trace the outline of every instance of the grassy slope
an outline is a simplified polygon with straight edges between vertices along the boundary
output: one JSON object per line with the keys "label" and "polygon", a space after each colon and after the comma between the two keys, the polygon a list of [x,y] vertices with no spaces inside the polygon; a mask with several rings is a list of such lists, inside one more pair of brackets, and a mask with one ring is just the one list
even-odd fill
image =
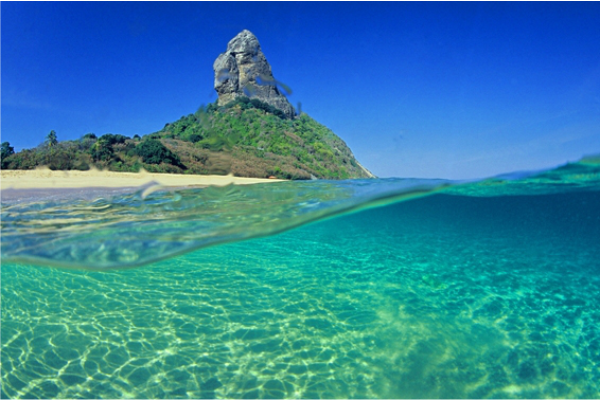
{"label": "grassy slope", "polygon": [[[54,146],[44,145],[12,155],[2,161],[3,168],[25,169],[34,168],[38,165],[49,165],[51,169],[86,169],[91,165],[116,171],[137,171],[141,167],[152,172],[161,172],[203,174],[232,174],[242,177],[274,177],[288,179],[310,179],[311,175],[317,178],[330,179],[367,178],[368,174],[359,166],[347,145],[329,129],[303,114],[293,120],[285,119],[243,100],[218,109],[215,105],[203,106],[196,112],[167,125],[161,130],[137,140],[122,137],[108,141],[109,136],[96,138],[85,137],[79,140],[61,142]],[[148,162],[149,158],[141,156],[140,145],[146,141],[158,141],[174,154],[169,156],[161,155],[162,163]]]}

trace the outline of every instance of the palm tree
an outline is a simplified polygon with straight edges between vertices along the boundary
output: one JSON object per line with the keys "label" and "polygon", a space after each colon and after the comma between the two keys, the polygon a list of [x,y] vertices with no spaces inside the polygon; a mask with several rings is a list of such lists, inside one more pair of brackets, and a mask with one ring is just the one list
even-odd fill
{"label": "palm tree", "polygon": [[48,145],[50,151],[49,152],[49,157],[47,161],[49,166],[54,158],[54,156],[55,148],[58,143],[56,131],[52,130],[49,133],[46,138],[46,142]]}
{"label": "palm tree", "polygon": [[48,143],[49,147],[53,147],[58,143],[57,136],[56,132],[53,130],[51,130],[49,134],[48,134],[46,138]]}

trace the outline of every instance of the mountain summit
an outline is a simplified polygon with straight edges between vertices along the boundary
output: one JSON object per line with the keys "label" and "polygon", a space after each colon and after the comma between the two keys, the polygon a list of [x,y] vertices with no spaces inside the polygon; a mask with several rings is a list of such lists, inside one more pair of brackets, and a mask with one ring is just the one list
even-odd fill
{"label": "mountain summit", "polygon": [[294,109],[285,96],[278,88],[278,83],[273,76],[271,67],[262,51],[258,40],[254,34],[247,30],[243,30],[229,41],[226,52],[220,54],[214,62],[213,67],[215,74],[214,87],[218,94],[218,105],[223,106],[243,96],[251,99],[255,98],[272,106],[282,111],[286,117],[292,119],[295,114]]}

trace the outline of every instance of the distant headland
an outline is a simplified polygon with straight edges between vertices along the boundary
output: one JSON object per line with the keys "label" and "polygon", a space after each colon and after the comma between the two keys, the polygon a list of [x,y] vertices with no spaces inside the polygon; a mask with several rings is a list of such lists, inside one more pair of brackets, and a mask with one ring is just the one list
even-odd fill
{"label": "distant headland", "polygon": [[231,175],[239,177],[292,179],[339,179],[370,178],[375,177],[358,162],[345,142],[331,131],[291,105],[286,96],[290,91],[287,86],[277,81],[255,35],[246,29],[229,41],[226,51],[218,56],[213,65],[215,77],[213,84],[219,99],[214,103],[201,106],[198,110],[164,126],[156,132],[131,138],[124,135],[108,133],[103,135],[87,133],[77,140],[59,141],[56,131],[51,131],[38,147],[15,152],[9,142],[2,142],[1,169],[34,169],[44,165],[53,170],[86,170],[94,168],[120,172],[137,172],[141,170],[156,173],[169,173]]}

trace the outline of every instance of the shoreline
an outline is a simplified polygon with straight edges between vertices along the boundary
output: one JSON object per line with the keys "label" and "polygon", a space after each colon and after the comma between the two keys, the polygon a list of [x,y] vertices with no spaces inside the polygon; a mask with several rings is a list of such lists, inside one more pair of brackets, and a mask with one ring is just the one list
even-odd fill
{"label": "shoreline", "polygon": [[138,173],[126,172],[118,172],[92,169],[85,171],[72,170],[68,171],[55,171],[45,168],[39,168],[34,170],[1,170],[1,183],[0,187],[2,191],[9,189],[17,190],[26,189],[81,189],[92,188],[97,189],[138,188],[149,183],[157,183],[166,187],[188,187],[223,186],[231,184],[242,185],[249,184],[279,182],[284,181],[279,179],[253,178],[243,178],[230,175],[225,176],[215,175],[193,175],[158,173],[150,173],[144,170]]}

